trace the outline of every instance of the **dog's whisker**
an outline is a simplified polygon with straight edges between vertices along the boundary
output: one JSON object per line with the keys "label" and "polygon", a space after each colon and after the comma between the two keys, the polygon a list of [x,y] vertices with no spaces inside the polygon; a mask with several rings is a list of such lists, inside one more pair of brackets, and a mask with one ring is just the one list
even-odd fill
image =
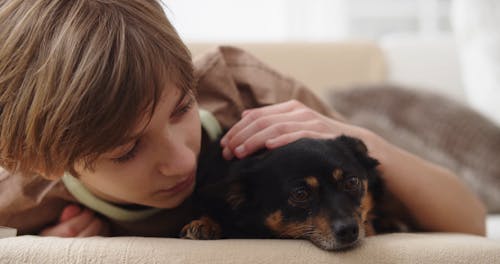
{"label": "dog's whisker", "polygon": [[[310,225],[299,225],[301,226],[296,226],[292,228],[286,230],[286,233],[282,234],[280,234],[280,237],[284,237],[299,238],[306,236],[304,235],[306,234],[312,231],[313,231],[314,227]],[[294,235],[289,235],[292,234]]]}

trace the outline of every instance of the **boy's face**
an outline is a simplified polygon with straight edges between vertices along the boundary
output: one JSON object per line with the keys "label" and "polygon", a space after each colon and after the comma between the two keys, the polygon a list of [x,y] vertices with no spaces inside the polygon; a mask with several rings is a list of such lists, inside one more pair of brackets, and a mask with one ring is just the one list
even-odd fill
{"label": "boy's face", "polygon": [[[197,104],[194,97],[176,88],[167,87],[164,91],[150,122],[138,139],[117,148],[100,156],[96,162],[94,171],[85,170],[82,164],[77,164],[76,170],[82,183],[96,195],[111,202],[122,204],[137,204],[161,208],[172,208],[181,204],[192,192],[194,188],[198,154],[200,150],[201,138],[201,124],[199,118]],[[136,126],[138,133],[144,126],[144,122]]]}

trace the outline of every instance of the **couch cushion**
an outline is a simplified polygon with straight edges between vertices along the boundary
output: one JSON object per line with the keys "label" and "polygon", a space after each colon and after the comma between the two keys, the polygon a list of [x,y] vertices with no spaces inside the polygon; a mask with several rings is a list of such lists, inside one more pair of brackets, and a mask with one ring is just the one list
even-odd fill
{"label": "couch cushion", "polygon": [[339,252],[328,252],[319,249],[307,241],[293,240],[229,240],[197,241],[177,239],[158,238],[124,237],[104,238],[100,237],[84,238],[67,238],[24,236],[13,238],[0,239],[1,261],[7,263],[164,263],[263,263],[277,264],[282,263],[290,264],[297,263],[494,263],[500,259],[500,242],[476,236],[453,234],[415,234],[411,233],[383,235],[367,238],[356,249]]}

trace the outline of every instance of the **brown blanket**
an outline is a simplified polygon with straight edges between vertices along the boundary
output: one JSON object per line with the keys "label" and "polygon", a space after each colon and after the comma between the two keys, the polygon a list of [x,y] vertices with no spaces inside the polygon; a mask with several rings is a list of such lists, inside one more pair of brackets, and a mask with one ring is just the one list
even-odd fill
{"label": "brown blanket", "polygon": [[482,198],[491,213],[500,213],[500,128],[484,117],[462,104],[429,92],[422,92],[389,85],[384,86],[373,86],[332,92],[330,98],[332,106],[352,123],[368,128],[393,143],[417,155],[451,169]]}

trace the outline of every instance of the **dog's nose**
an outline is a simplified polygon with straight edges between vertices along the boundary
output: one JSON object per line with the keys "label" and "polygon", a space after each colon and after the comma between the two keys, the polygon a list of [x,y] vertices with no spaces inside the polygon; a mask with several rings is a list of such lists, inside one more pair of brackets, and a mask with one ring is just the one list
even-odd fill
{"label": "dog's nose", "polygon": [[345,244],[351,243],[357,240],[359,231],[357,222],[353,219],[348,219],[350,220],[346,220],[336,221],[333,225],[333,230],[338,242]]}

